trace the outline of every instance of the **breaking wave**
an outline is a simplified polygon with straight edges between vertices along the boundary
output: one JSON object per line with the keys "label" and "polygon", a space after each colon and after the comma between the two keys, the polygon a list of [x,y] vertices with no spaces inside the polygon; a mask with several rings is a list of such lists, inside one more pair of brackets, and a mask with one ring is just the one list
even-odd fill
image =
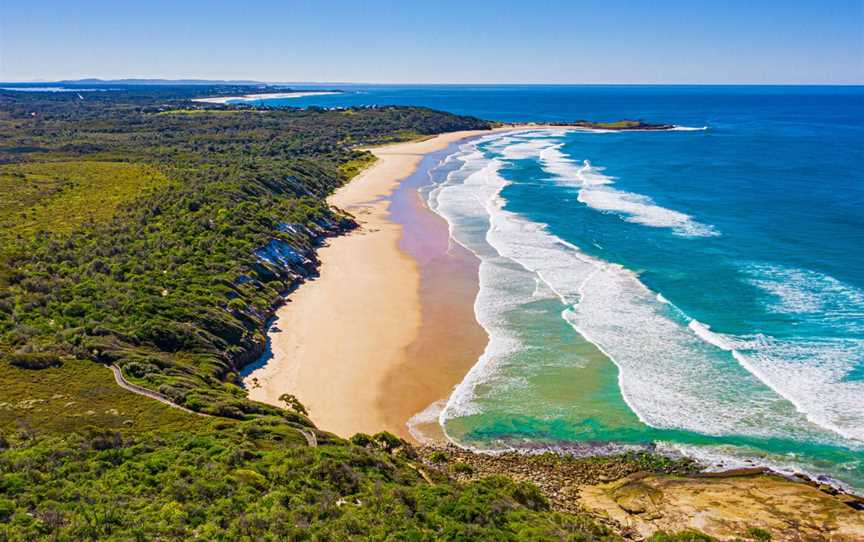
{"label": "breaking wave", "polygon": [[678,235],[688,237],[704,237],[720,235],[712,226],[699,223],[689,215],[657,205],[647,196],[619,190],[611,187],[614,182],[614,178],[603,175],[602,168],[593,166],[588,159],[579,164],[561,152],[562,143],[545,147],[540,153],[540,162],[544,170],[555,178],[557,182],[579,188],[578,200],[596,210],[618,214],[628,221],[651,227],[670,228]]}
{"label": "breaking wave", "polygon": [[[856,356],[861,356],[862,343],[826,340],[804,343],[755,334],[753,336],[734,336],[713,331],[710,326],[689,317],[660,294],[649,290],[630,269],[587,255],[574,245],[550,233],[545,226],[506,210],[501,190],[510,183],[499,173],[505,161],[536,157],[546,172],[580,189],[580,201],[593,203],[602,210],[612,210],[613,203],[599,204],[595,191],[605,191],[606,202],[614,201],[614,212],[626,215],[628,220],[653,227],[669,227],[676,234],[691,237],[718,235],[711,227],[694,221],[690,216],[659,207],[645,197],[618,191],[608,186],[614,181],[586,162],[580,166],[560,152],[560,143],[544,132],[535,142],[522,137],[492,136],[462,147],[456,157],[463,163],[429,194],[429,207],[446,219],[453,239],[473,252],[480,258],[480,290],[474,306],[478,321],[488,331],[489,342],[482,356],[455,390],[438,416],[445,428],[447,420],[479,413],[478,393],[504,393],[520,383],[500,377],[495,368],[524,347],[503,315],[533,300],[540,283],[554,293],[563,305],[561,315],[585,339],[593,343],[619,367],[619,386],[626,402],[643,423],[661,429],[688,430],[700,434],[801,440],[858,447],[864,439],[864,389],[861,382],[843,380]],[[827,290],[853,296],[826,278]],[[526,271],[535,278],[525,289],[513,284],[525,280]]]}

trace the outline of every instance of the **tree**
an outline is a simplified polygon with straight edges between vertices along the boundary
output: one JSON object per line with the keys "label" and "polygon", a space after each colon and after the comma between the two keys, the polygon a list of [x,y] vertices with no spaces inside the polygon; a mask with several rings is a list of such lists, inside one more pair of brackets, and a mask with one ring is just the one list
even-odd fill
{"label": "tree", "polygon": [[292,394],[285,393],[279,396],[279,401],[285,404],[286,408],[294,411],[301,414],[308,416],[308,411],[296,397]]}

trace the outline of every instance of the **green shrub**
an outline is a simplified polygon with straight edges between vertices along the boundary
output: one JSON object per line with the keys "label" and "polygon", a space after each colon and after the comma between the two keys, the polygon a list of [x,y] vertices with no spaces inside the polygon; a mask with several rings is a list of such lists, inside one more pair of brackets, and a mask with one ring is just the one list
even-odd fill
{"label": "green shrub", "polygon": [[771,533],[764,529],[757,527],[750,527],[747,532],[748,537],[759,542],[769,542],[772,538]]}
{"label": "green shrub", "polygon": [[0,497],[0,522],[4,523],[8,522],[14,513],[16,508],[15,503],[11,500]]}
{"label": "green shrub", "polygon": [[377,433],[371,437],[371,441],[377,446],[382,449],[389,452],[395,449],[406,445],[406,442],[387,431]]}
{"label": "green shrub", "polygon": [[469,464],[462,462],[457,462],[452,465],[451,470],[456,474],[460,474],[469,475],[473,474],[474,470]]}
{"label": "green shrub", "polygon": [[185,397],[184,406],[189,409],[197,412],[202,410],[207,404],[206,399],[198,395],[190,394]]}
{"label": "green shrub", "polygon": [[86,436],[89,442],[90,447],[95,450],[101,451],[118,448],[122,447],[122,436],[117,432],[95,428],[88,428]]}
{"label": "green shrub", "polygon": [[344,462],[338,461],[331,459],[326,459],[316,468],[313,475],[318,479],[326,481],[330,487],[331,486],[341,495],[350,495],[355,493],[359,490],[361,477],[349,465]]}
{"label": "green shrub", "polygon": [[238,469],[234,471],[234,478],[240,485],[249,485],[259,490],[263,490],[267,487],[268,483],[267,479],[261,474],[255,471],[247,469]]}
{"label": "green shrub", "polygon": [[234,298],[229,301],[227,305],[227,308],[232,311],[236,311],[241,312],[246,309],[247,303],[242,299],[238,298]]}
{"label": "green shrub", "polygon": [[214,415],[235,419],[245,419],[245,414],[243,410],[234,404],[222,403],[218,403],[212,408]]}
{"label": "green shrub", "polygon": [[284,404],[286,408],[294,411],[307,417],[308,412],[304,405],[292,394],[285,393],[279,396],[279,401]]}
{"label": "green shrub", "polygon": [[516,501],[527,508],[537,511],[548,510],[550,505],[538,487],[533,484],[526,482],[516,482],[511,494]]}
{"label": "green shrub", "polygon": [[372,443],[372,438],[370,435],[363,433],[357,433],[350,438],[350,442],[358,446],[365,447]]}
{"label": "green shrub", "polygon": [[58,355],[51,353],[43,353],[13,353],[8,356],[9,362],[14,366],[25,369],[39,370],[54,367],[58,367],[62,365],[62,360]]}
{"label": "green shrub", "polygon": [[150,363],[133,361],[124,364],[123,367],[124,372],[137,378],[144,378],[147,373],[159,373],[159,368]]}
{"label": "green shrub", "polygon": [[646,542],[717,542],[714,538],[698,531],[682,531],[677,533],[671,534],[662,531],[658,531],[651,536]]}
{"label": "green shrub", "polygon": [[443,463],[449,460],[449,454],[442,450],[436,450],[428,455],[428,460],[434,463]]}

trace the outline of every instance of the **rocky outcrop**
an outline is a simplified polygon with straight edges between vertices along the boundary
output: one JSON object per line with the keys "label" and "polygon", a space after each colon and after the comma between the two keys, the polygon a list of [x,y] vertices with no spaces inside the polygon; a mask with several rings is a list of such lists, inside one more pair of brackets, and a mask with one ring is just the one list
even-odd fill
{"label": "rocky outcrop", "polygon": [[624,538],[642,541],[658,531],[674,532],[697,530],[721,540],[746,540],[852,542],[864,542],[864,513],[858,509],[864,500],[808,480],[792,480],[772,474],[764,469],[741,469],[724,473],[703,474],[697,471],[693,463],[674,461],[645,452],[608,457],[568,457],[555,454],[528,454],[511,452],[495,455],[474,453],[451,446],[422,446],[418,451],[421,458],[431,468],[445,470],[458,479],[470,480],[493,475],[503,475],[519,481],[530,481],[539,487],[554,509],[572,513],[586,513],[606,524]]}
{"label": "rocky outcrop", "polygon": [[314,271],[315,264],[313,260],[296,249],[292,245],[285,241],[280,239],[272,239],[264,246],[255,251],[255,256],[264,263],[282,270],[291,270],[299,273],[304,276],[307,276]]}
{"label": "rocky outcrop", "polygon": [[690,529],[697,529],[721,540],[749,538],[763,538],[775,541],[796,541],[801,540],[841,542],[859,542],[864,540],[864,514],[845,503],[843,499],[820,490],[812,485],[790,480],[774,475],[758,473],[734,473],[727,476],[694,476],[682,477],[638,473],[613,482],[580,487],[580,503],[586,510],[608,518],[642,539],[658,531],[675,532]]}

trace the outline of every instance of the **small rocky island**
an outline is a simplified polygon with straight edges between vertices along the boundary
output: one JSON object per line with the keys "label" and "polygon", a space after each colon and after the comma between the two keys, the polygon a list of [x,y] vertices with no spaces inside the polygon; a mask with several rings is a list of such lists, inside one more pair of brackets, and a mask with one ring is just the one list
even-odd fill
{"label": "small rocky island", "polygon": [[651,123],[640,120],[632,120],[625,119],[616,121],[598,121],[578,120],[566,122],[528,123],[524,125],[530,126],[534,125],[541,127],[579,128],[588,130],[633,131],[668,131],[682,128],[680,126],[672,124],[661,124]]}
{"label": "small rocky island", "polygon": [[571,124],[575,126],[591,129],[614,130],[618,131],[635,130],[652,130],[657,131],[672,130],[679,126],[672,124],[657,124],[645,122],[641,120],[622,120],[611,122],[595,122],[583,120],[579,120]]}

